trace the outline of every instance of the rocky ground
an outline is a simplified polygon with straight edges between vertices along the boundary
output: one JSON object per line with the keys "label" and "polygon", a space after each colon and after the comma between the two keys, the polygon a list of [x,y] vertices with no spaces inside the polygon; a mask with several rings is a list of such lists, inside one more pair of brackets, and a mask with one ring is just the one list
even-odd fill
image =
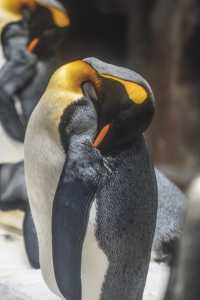
{"label": "rocky ground", "polygon": [[[0,299],[5,300],[58,300],[58,298],[51,293],[46,286],[42,278],[40,271],[32,270],[27,260],[24,248],[22,233],[21,227],[22,229],[23,213],[16,211],[11,213],[4,213],[0,212]],[[169,270],[164,264],[159,264],[151,262],[147,282],[144,295],[144,300],[161,300],[166,286]],[[12,162],[21,160],[23,157],[23,145],[12,141],[5,133],[2,127],[0,125],[0,162]],[[1,54],[0,55],[0,61],[3,61]]]}

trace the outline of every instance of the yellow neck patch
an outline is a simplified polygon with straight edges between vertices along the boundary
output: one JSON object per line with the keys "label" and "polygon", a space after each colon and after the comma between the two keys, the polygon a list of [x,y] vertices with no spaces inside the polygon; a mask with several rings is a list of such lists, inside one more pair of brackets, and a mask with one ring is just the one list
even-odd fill
{"label": "yellow neck patch", "polygon": [[92,82],[97,90],[100,88],[101,82],[100,78],[98,76],[97,72],[86,63],[83,61],[80,60],[67,64],[59,68],[53,75],[50,80],[46,91],[41,100],[43,102],[45,102],[45,106],[47,109],[50,118],[54,125],[59,126],[60,119],[65,109],[71,104],[75,102],[83,97],[83,93],[81,87],[84,82],[88,81]]}
{"label": "yellow neck patch", "polygon": [[129,97],[133,102],[137,104],[141,104],[147,99],[148,95],[145,89],[140,85],[136,83],[129,81],[124,80],[117,77],[114,77],[110,75],[102,74],[101,75],[102,77],[114,80],[120,82],[124,87]]}
{"label": "yellow neck patch", "polygon": [[82,92],[81,87],[84,82],[88,81],[92,82],[96,89],[98,90],[101,86],[101,82],[100,78],[95,70],[88,64],[81,60],[77,60],[77,61],[72,62],[61,67],[54,73],[49,83],[48,88],[63,89],[69,92],[78,94],[77,93],[82,95]]}
{"label": "yellow neck patch", "polygon": [[6,11],[6,12],[18,15],[21,15],[21,9],[23,6],[27,6],[34,9],[36,5],[35,1],[33,0],[1,0],[0,3],[0,10]]}

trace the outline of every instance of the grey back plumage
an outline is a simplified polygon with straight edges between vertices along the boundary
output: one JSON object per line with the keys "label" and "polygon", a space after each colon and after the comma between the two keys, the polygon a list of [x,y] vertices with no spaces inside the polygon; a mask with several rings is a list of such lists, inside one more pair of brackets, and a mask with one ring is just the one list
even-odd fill
{"label": "grey back plumage", "polygon": [[113,299],[118,300],[124,299],[129,300],[141,300],[146,278],[150,257],[151,249],[156,222],[157,196],[156,180],[153,168],[142,136],[134,142],[131,148],[119,154],[119,156],[106,159],[112,171],[112,175],[105,183],[96,196],[97,202],[97,227],[96,236],[100,246],[107,256],[109,261],[109,267],[105,279],[103,287],[101,300]]}
{"label": "grey back plumage", "polygon": [[158,187],[158,203],[157,222],[154,240],[153,248],[156,260],[162,261],[168,259],[166,260],[171,260],[171,256],[172,256],[175,250],[178,239],[179,240],[182,230],[183,226],[184,216],[186,201],[186,196],[180,191],[176,185],[171,182],[168,178],[157,169],[155,168],[156,175]]}

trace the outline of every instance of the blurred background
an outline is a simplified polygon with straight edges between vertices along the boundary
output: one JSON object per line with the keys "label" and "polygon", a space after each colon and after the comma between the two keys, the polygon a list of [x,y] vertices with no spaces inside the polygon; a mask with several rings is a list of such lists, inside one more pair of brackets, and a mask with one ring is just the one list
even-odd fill
{"label": "blurred background", "polygon": [[[142,74],[149,82],[154,92],[156,100],[156,114],[153,122],[146,135],[154,163],[185,192],[192,180],[199,175],[200,167],[200,145],[198,135],[200,128],[200,111],[199,92],[200,70],[200,3],[196,0],[84,0],[0,0],[0,25],[1,30],[0,65],[0,163],[7,163],[23,161],[23,144],[24,134],[29,116],[43,92],[51,75],[57,67],[69,61],[90,56],[94,56],[102,60],[130,68]],[[0,212],[1,233],[3,254],[0,258],[0,264],[4,269],[4,276],[8,269],[8,261],[11,269],[21,266],[31,269],[24,253],[22,231],[24,214],[21,209],[16,211],[17,205],[13,206],[12,199],[16,200],[18,189],[10,185],[10,179],[17,175],[10,170],[6,175],[9,179],[5,183],[5,187],[0,183],[0,196],[7,194],[12,205],[4,208],[7,212]],[[11,262],[10,253],[17,253]],[[15,244],[10,244],[10,238],[15,240]],[[4,94],[7,98],[6,104]],[[3,178],[1,173],[0,180]]]}

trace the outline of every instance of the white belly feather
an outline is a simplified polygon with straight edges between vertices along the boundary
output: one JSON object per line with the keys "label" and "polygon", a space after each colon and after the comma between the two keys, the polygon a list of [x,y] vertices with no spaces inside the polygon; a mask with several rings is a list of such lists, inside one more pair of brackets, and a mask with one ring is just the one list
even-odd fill
{"label": "white belly feather", "polygon": [[[42,120],[38,116],[42,116],[42,107],[38,105],[31,117],[28,126],[25,141],[25,168],[27,187],[31,209],[38,236],[40,256],[40,263],[43,276],[47,284],[52,291],[62,298],[60,292],[56,283],[53,266],[52,251],[52,210],[54,197],[65,160],[65,154],[60,144],[53,139],[43,124],[41,124]],[[95,201],[90,212],[89,222],[86,235],[83,246],[81,275],[82,281],[82,300],[99,300],[101,289],[108,266],[108,261],[106,256],[103,251],[99,248],[95,235],[96,211]],[[38,114],[38,109],[40,109],[40,114]],[[43,112],[45,114],[48,112]]]}
{"label": "white belly feather", "polygon": [[59,179],[61,174],[65,158],[64,154],[58,146],[50,137],[47,130],[41,128],[40,123],[42,121],[37,119],[38,115],[37,112],[38,106],[32,115],[28,125],[25,140],[25,173],[29,200],[38,237],[39,243],[40,263],[43,276],[46,282],[53,292],[60,295],[55,279],[53,267],[52,252],[52,210],[54,197]]}

